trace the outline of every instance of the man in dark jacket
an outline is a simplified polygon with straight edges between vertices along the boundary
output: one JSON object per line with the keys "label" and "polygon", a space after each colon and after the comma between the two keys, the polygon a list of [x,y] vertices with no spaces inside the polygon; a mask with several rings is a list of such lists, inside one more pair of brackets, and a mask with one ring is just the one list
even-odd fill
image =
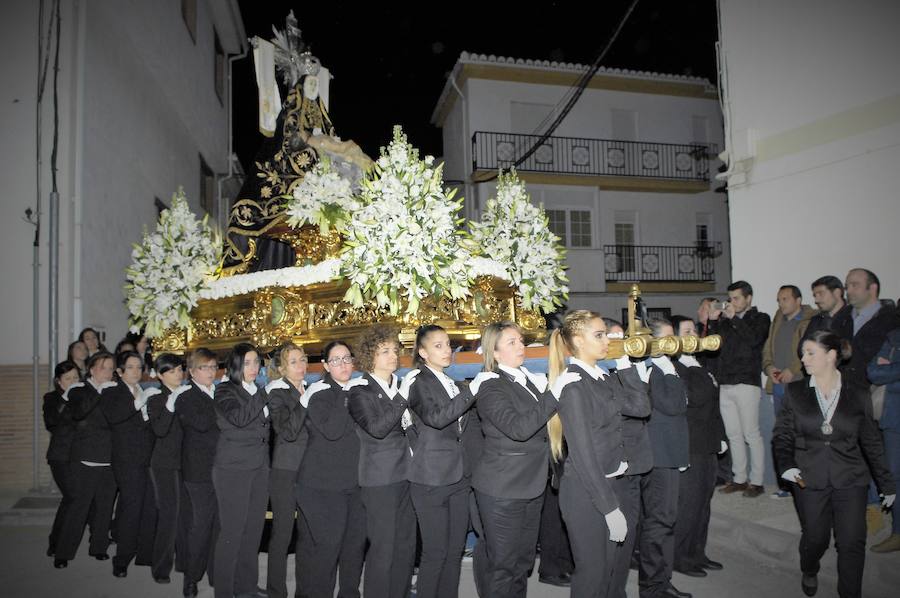
{"label": "man in dark jacket", "polygon": [[871,384],[866,371],[868,366],[883,345],[889,333],[900,326],[900,315],[895,307],[883,304],[879,301],[880,281],[874,273],[865,269],[857,268],[849,271],[846,278],[846,286],[848,302],[852,307],[852,311],[833,325],[852,330],[851,349],[851,356],[841,373],[853,384],[868,390]]}
{"label": "man in dark jacket", "polygon": [[[842,338],[850,339],[852,335],[852,328],[847,327],[849,323],[852,327],[852,318],[848,317],[853,308],[844,301],[844,286],[840,279],[831,275],[826,275],[815,280],[811,285],[814,301],[820,312],[811,318],[798,348],[798,355],[802,346],[802,342],[820,330],[832,330]],[[835,328],[836,323],[840,328]]]}
{"label": "man in dark jacket", "polygon": [[[708,333],[721,335],[723,340],[720,352],[717,376],[720,386],[720,407],[732,456],[733,480],[719,490],[724,493],[743,491],[744,496],[756,497],[764,493],[763,482],[765,449],[759,426],[759,413],[761,394],[761,371],[762,349],[766,341],[771,321],[769,315],[758,311],[752,304],[753,292],[752,286],[745,281],[737,281],[728,287],[729,301],[724,307],[713,305],[709,315]],[[750,461],[748,465],[746,443],[750,448]]]}

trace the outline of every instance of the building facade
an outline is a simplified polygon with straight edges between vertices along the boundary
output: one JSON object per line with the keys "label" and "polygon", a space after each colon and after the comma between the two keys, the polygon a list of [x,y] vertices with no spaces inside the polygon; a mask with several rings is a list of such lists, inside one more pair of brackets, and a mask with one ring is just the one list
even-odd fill
{"label": "building facade", "polygon": [[452,71],[433,114],[433,123],[443,128],[445,179],[459,185],[466,198],[466,216],[475,220],[496,186],[490,181],[499,168],[507,169],[534,147],[534,151],[516,168],[536,203],[543,203],[553,229],[566,247],[571,292],[567,308],[591,308],[620,319],[626,293],[632,282],[640,282],[649,307],[661,314],[694,314],[699,298],[723,293],[730,280],[727,196],[715,192],[716,155],[722,146],[722,121],[716,88],[705,79],[601,68],[587,84],[581,98],[549,138],[541,142],[541,134],[556,117],[586,66],[462,53]]}
{"label": "building facade", "polygon": [[[2,284],[3,317],[0,322],[0,412],[5,414],[0,441],[0,479],[3,486],[28,487],[31,481],[32,390],[29,376],[33,353],[32,336],[34,320],[39,321],[39,356],[45,369],[48,354],[49,200],[54,166],[59,199],[58,356],[64,358],[67,345],[85,325],[100,329],[110,349],[127,331],[127,315],[122,288],[133,242],[140,242],[143,230],[154,226],[160,210],[182,186],[195,212],[220,218],[219,184],[229,170],[229,58],[243,54],[247,41],[236,0],[179,0],[120,2],[113,0],[60,1],[58,78],[54,81],[56,62],[54,2],[14,0],[3,4],[0,38],[6,58],[2,63],[3,88],[0,175],[6,217],[0,221],[3,249],[0,255],[4,277],[13,284]],[[34,300],[32,256],[35,228],[21,218],[27,209],[40,214],[38,300]],[[44,46],[48,67],[38,62],[39,39]],[[58,119],[56,156],[53,160],[54,123]],[[39,393],[48,387],[47,373],[41,374]],[[47,73],[39,100],[38,89],[44,67]]]}

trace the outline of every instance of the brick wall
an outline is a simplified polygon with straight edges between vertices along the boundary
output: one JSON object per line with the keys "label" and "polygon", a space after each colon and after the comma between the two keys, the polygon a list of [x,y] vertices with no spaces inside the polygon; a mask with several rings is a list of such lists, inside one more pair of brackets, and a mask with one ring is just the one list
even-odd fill
{"label": "brick wall", "polygon": [[[31,364],[0,366],[0,491],[26,491],[33,486],[33,463],[32,459],[33,431],[33,419],[32,368]],[[39,466],[41,487],[52,484],[52,479],[45,458],[46,450],[49,440],[49,433],[45,430],[41,419],[39,429]],[[47,388],[48,367],[43,364],[39,369],[39,386],[42,397]]]}

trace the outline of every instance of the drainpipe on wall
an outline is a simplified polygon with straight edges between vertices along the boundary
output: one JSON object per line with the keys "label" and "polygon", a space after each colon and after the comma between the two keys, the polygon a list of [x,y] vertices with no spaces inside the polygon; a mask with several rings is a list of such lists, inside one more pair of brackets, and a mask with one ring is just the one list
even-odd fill
{"label": "drainpipe on wall", "polygon": [[245,47],[242,53],[229,56],[228,60],[227,87],[226,99],[227,103],[227,125],[228,147],[227,161],[228,163],[228,171],[226,176],[220,178],[217,182],[217,195],[218,211],[217,218],[220,229],[224,235],[228,223],[227,208],[225,205],[226,200],[223,196],[223,187],[224,183],[235,178],[234,169],[234,163],[235,157],[233,153],[233,127],[232,122],[233,114],[233,63],[237,60],[243,59],[248,55],[249,49]]}
{"label": "drainpipe on wall", "polygon": [[457,84],[455,72],[450,74],[450,83],[461,99],[462,105],[463,133],[462,137],[463,155],[463,175],[464,195],[467,207],[465,217],[469,220],[474,220],[475,213],[478,208],[478,198],[472,197],[471,173],[469,173],[471,162],[469,154],[471,141],[468,132],[467,99]]}

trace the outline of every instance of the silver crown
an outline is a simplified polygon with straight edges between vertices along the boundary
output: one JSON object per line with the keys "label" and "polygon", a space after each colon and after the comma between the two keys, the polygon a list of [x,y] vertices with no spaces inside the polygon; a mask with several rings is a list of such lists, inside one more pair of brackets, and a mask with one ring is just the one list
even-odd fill
{"label": "silver crown", "polygon": [[321,66],[319,59],[312,55],[309,51],[304,51],[297,59],[297,64],[300,76],[309,75],[315,76],[319,73]]}

